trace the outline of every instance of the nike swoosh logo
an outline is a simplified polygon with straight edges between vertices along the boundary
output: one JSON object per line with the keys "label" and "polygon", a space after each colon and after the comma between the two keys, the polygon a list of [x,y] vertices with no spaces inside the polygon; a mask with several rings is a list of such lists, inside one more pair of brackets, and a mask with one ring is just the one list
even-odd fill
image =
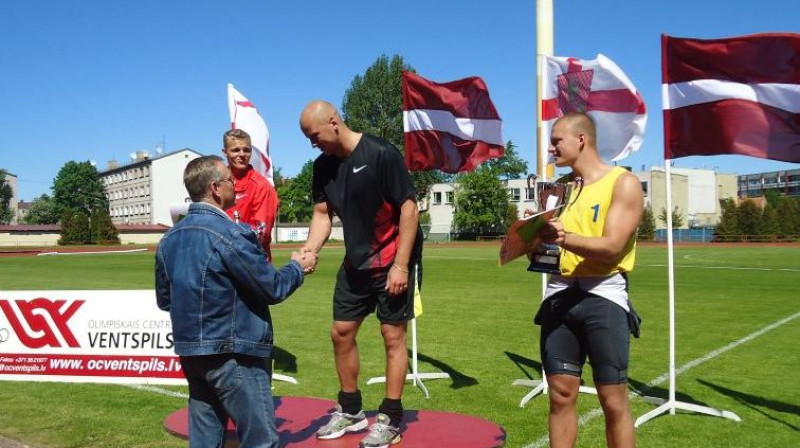
{"label": "nike swoosh logo", "polygon": [[236,195],[236,200],[238,200],[245,197],[247,195],[245,194],[239,194],[241,195]]}
{"label": "nike swoosh logo", "polygon": [[353,167],[353,172],[354,174],[359,172],[365,168],[367,167],[367,165],[363,165],[363,166],[356,168],[357,167]]}

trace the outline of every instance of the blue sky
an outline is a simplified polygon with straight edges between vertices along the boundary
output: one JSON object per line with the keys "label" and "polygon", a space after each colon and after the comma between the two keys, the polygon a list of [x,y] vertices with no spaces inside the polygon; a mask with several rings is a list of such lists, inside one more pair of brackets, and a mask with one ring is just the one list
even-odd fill
{"label": "blue sky", "polygon": [[[535,1],[440,0],[262,1],[186,1],[28,0],[2,2],[0,17],[0,166],[19,176],[20,198],[28,200],[50,191],[53,177],[67,160],[95,160],[101,170],[109,159],[126,160],[132,151],[153,149],[164,138],[167,152],[188,147],[205,154],[220,152],[222,132],[229,128],[226,87],[230,81],[257,106],[270,127],[272,160],[287,176],[295,175],[306,161],[317,156],[298,128],[298,116],[306,102],[320,97],[339,105],[353,77],[364,72],[379,56],[399,54],[424,77],[441,82],[478,74],[485,80],[504,123],[504,138],[514,141],[533,172],[535,152]],[[634,167],[663,165],[661,104],[660,33],[686,37],[712,38],[760,32],[800,31],[800,0],[554,1],[556,55],[592,59],[599,51],[614,60],[639,88],[648,106],[649,118],[643,148],[622,163]],[[789,164],[739,156],[678,158],[675,166],[714,169],[741,174],[798,167]]]}

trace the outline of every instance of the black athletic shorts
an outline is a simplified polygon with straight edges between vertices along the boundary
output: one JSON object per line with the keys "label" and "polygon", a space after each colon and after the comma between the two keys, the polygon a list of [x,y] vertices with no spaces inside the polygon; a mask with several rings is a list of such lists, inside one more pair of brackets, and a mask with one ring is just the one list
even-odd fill
{"label": "black athletic shorts", "polygon": [[567,374],[580,377],[588,354],[595,383],[606,384],[619,384],[627,381],[627,375],[631,329],[627,313],[622,307],[607,299],[583,291],[576,287],[572,287],[560,292],[545,300],[541,307],[541,325],[540,354],[546,374]]}
{"label": "black athletic shorts", "polygon": [[381,323],[405,323],[414,318],[414,293],[417,281],[417,268],[415,264],[409,265],[410,270],[407,290],[405,294],[390,297],[385,288],[388,274],[388,270],[375,270],[366,272],[346,268],[343,263],[338,272],[333,301],[333,316],[335,321],[361,321],[368,315],[374,312]]}

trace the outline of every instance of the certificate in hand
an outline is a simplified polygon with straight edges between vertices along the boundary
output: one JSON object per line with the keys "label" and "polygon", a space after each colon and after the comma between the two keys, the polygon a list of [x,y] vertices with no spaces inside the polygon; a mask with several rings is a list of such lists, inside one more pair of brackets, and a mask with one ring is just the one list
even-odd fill
{"label": "certificate in hand", "polygon": [[530,252],[542,242],[537,236],[540,229],[550,220],[556,215],[556,213],[564,204],[536,213],[514,222],[509,228],[500,250],[499,259],[500,267]]}
{"label": "certificate in hand", "polygon": [[187,215],[190,203],[186,202],[184,203],[180,203],[170,204],[169,207],[171,217],[173,225],[176,224]]}

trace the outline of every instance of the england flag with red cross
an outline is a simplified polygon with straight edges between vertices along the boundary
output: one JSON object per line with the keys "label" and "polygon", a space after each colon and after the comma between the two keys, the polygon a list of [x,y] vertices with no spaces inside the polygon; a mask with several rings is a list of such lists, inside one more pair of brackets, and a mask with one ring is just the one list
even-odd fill
{"label": "england flag with red cross", "polygon": [[542,66],[542,134],[544,141],[541,147],[543,159],[552,161],[547,153],[551,128],[556,119],[569,112],[585,112],[594,120],[597,127],[597,147],[599,155],[607,162],[619,161],[637,151],[642,144],[647,118],[645,103],[634,85],[621,69],[610,59],[600,53],[595,60],[583,60],[574,58],[545,56]]}

